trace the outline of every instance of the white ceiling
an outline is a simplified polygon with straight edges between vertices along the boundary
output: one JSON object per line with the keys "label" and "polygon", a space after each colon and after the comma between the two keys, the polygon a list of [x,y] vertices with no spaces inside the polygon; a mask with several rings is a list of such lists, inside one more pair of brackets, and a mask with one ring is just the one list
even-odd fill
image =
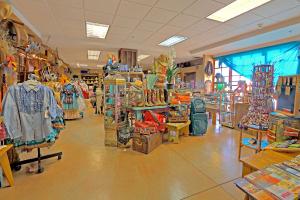
{"label": "white ceiling", "polygon": [[[131,48],[138,49],[140,54],[148,54],[152,56],[144,60],[144,62],[152,62],[153,56],[157,56],[161,53],[168,52],[167,48],[157,46],[161,41],[176,34],[184,35],[190,37],[186,41],[175,46],[178,60],[184,60],[193,58],[190,51],[210,44],[230,38],[234,36],[258,29],[257,25],[268,26],[300,15],[300,0],[274,0],[249,12],[223,23],[216,22],[205,18],[217,10],[232,2],[234,0],[10,0],[14,6],[31,24],[42,36],[43,41],[53,48],[57,48],[60,55],[65,61],[71,64],[78,63],[88,64],[94,67],[97,63],[87,60],[87,50],[99,50],[103,51],[100,63],[104,62],[107,52],[116,52],[120,48]],[[111,25],[106,39],[92,39],[86,38],[85,31],[85,21],[107,24]],[[200,53],[214,53],[218,54],[223,52],[227,49],[221,48],[214,48],[214,51],[208,50]],[[231,46],[235,49],[244,48],[244,46],[236,43]],[[273,35],[268,35],[268,39],[272,39]],[[250,37],[249,41],[257,41]],[[296,26],[296,33],[300,27]],[[279,38],[277,34],[274,40]],[[283,33],[280,37],[286,37]],[[251,42],[245,42],[251,46]]]}

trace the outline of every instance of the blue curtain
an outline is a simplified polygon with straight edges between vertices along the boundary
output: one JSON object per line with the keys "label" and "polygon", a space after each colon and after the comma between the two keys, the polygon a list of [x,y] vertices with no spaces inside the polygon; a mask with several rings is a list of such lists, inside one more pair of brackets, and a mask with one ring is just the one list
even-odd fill
{"label": "blue curtain", "polygon": [[275,70],[274,75],[274,82],[276,83],[278,76],[292,75],[296,74],[300,74],[300,41],[296,41],[278,45],[262,48],[244,52],[223,56],[215,58],[219,61],[220,66],[223,63],[229,67],[233,70],[245,77],[251,79],[253,66],[261,64],[270,64],[274,65]]}

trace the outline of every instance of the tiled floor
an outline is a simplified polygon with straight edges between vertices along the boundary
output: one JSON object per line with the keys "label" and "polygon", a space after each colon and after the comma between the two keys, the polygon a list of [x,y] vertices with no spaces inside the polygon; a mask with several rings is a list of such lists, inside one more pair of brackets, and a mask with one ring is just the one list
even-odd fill
{"label": "tiled floor", "polygon": [[[114,148],[104,146],[104,140],[103,119],[90,111],[85,114],[84,119],[67,122],[67,127],[57,142],[52,148],[43,150],[44,153],[62,151],[64,157],[59,161],[53,159],[42,161],[46,171],[41,174],[26,174],[24,167],[21,171],[14,173],[16,187],[0,189],[0,199],[44,200],[77,199],[93,200],[120,199],[141,200],[145,199],[166,200],[171,199],[212,200],[219,199],[226,200],[243,199],[243,195],[233,184],[234,180],[241,176],[241,165],[237,160],[238,132],[227,128],[217,128],[211,125],[206,136],[181,138],[181,144],[163,144],[149,155],[145,155],[134,151]],[[36,152],[28,153],[21,153],[22,158],[33,156]]]}

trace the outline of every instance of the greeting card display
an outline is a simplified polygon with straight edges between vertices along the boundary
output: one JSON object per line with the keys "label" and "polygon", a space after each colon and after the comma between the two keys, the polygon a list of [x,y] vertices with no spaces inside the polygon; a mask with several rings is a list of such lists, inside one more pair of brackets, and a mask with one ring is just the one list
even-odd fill
{"label": "greeting card display", "polygon": [[250,127],[258,129],[267,129],[269,124],[269,113],[273,111],[274,107],[273,104],[273,100],[272,96],[274,92],[273,84],[274,66],[270,65],[261,65],[257,66],[254,66],[253,72],[252,83],[252,96],[250,100],[250,105],[248,113],[243,117],[240,123],[240,128],[246,128]]}

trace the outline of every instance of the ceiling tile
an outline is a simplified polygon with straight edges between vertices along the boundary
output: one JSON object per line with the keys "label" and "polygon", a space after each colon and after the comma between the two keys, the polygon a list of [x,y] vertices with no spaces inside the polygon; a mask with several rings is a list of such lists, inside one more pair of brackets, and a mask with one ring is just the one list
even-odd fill
{"label": "ceiling tile", "polygon": [[151,8],[150,6],[142,5],[134,2],[122,1],[117,12],[117,15],[122,16],[138,19],[142,19],[149,11]]}
{"label": "ceiling tile", "polygon": [[200,34],[198,30],[188,30],[186,29],[182,31],[177,34],[181,35],[191,38],[195,36]]}
{"label": "ceiling tile", "polygon": [[199,0],[183,11],[184,14],[195,16],[202,18],[204,18],[208,16],[219,9],[225,6],[224,5],[224,4],[214,1],[210,0]]}
{"label": "ceiling tile", "polygon": [[138,26],[136,29],[139,30],[154,31],[156,31],[163,26],[163,24],[154,22],[150,22],[150,21],[143,20]]}
{"label": "ceiling tile", "polygon": [[193,24],[199,20],[199,18],[187,15],[181,14],[178,15],[173,19],[169,22],[169,26],[170,25],[176,26],[184,28],[189,26]]}
{"label": "ceiling tile", "polygon": [[109,30],[108,32],[108,36],[110,34],[125,34],[123,35],[129,34],[134,30],[131,28],[117,27],[119,26],[112,25]]}
{"label": "ceiling tile", "polygon": [[198,35],[208,31],[208,30],[213,28],[214,27],[221,25],[221,23],[211,20],[206,19],[202,19],[202,20],[192,25],[181,32],[183,34],[187,36],[192,37],[196,35]]}
{"label": "ceiling tile", "polygon": [[[29,0],[25,2],[24,0],[16,0],[12,1],[13,6],[21,12],[27,19],[42,35],[47,37],[50,35],[56,35],[61,33],[62,32],[61,28],[58,28],[59,26],[47,4],[43,1],[31,1]],[[34,10],[34,12],[31,11]],[[47,21],[47,23],[44,22]]]}
{"label": "ceiling tile", "polygon": [[138,42],[142,42],[153,34],[153,32],[151,31],[143,31],[137,30],[133,32],[129,37],[127,41]]}
{"label": "ceiling tile", "polygon": [[170,37],[177,34],[181,29],[181,28],[173,26],[167,25],[165,26],[158,31],[158,33],[164,35],[166,37]]}
{"label": "ceiling tile", "polygon": [[44,1],[51,5],[55,5],[54,4],[62,6],[67,6],[78,8],[83,8],[83,0],[46,0],[48,1]]}
{"label": "ceiling tile", "polygon": [[166,39],[166,36],[163,34],[157,33],[157,32],[155,33],[148,38],[146,42],[145,40],[145,44],[156,45],[160,43],[162,41]]}
{"label": "ceiling tile", "polygon": [[[265,19],[260,20],[253,23],[247,25],[248,28],[252,28],[253,30],[256,29],[262,28],[273,24],[277,22],[274,20],[265,18]],[[260,27],[257,26],[262,26]]]}
{"label": "ceiling tile", "polygon": [[59,21],[62,19],[81,20],[84,21],[84,13],[83,9],[79,8],[69,7],[66,12],[66,8],[55,4],[56,5],[51,5],[52,12],[58,21]]}
{"label": "ceiling tile", "polygon": [[234,1],[236,0],[214,0],[214,1],[228,5],[229,4],[233,2]]}
{"label": "ceiling tile", "polygon": [[129,36],[129,34],[114,33],[111,33],[107,35],[106,39],[111,40],[124,40],[128,38]]}
{"label": "ceiling tile", "polygon": [[170,11],[163,9],[157,8],[153,8],[148,14],[145,18],[145,20],[147,20],[160,23],[165,23],[169,21],[178,14],[177,13],[177,12]]}
{"label": "ceiling tile", "polygon": [[111,25],[113,21],[113,17],[115,16],[108,14],[106,14],[101,12],[97,12],[85,10],[85,21],[88,21],[102,24],[106,24]]}
{"label": "ceiling tile", "polygon": [[153,6],[157,1],[158,0],[129,0],[127,1],[135,2],[141,4]]}
{"label": "ceiling tile", "polygon": [[300,6],[298,6],[293,8],[280,13],[281,14],[274,15],[270,17],[269,18],[271,19],[280,22],[278,21],[282,21],[295,17],[300,16]]}
{"label": "ceiling tile", "polygon": [[252,12],[261,16],[265,17],[269,17],[273,15],[279,14],[282,12],[300,5],[300,1],[294,0],[274,0],[272,1],[267,3],[253,10]]}
{"label": "ceiling tile", "polygon": [[274,23],[277,23],[272,20],[268,19],[265,18],[265,19],[257,21],[251,24],[248,24],[248,25],[237,28],[234,28],[229,32],[225,34],[228,38],[236,36],[249,32],[259,29],[258,26],[258,24],[261,24],[263,28],[264,27],[270,25]]}
{"label": "ceiling tile", "polygon": [[65,19],[61,19],[59,22],[62,28],[63,27],[65,29],[74,29],[85,28],[85,23],[80,20],[73,20]]}
{"label": "ceiling tile", "polygon": [[248,13],[245,13],[232,19],[227,21],[226,23],[233,25],[237,27],[241,27],[255,22],[263,19],[263,17],[259,16],[256,15],[250,12],[246,12]]}
{"label": "ceiling tile", "polygon": [[110,1],[104,0],[84,0],[84,8],[88,10],[97,11],[101,12],[106,13],[114,14],[116,11],[118,7],[120,0],[108,0]]}
{"label": "ceiling tile", "polygon": [[85,37],[84,31],[85,33],[84,29],[80,28],[76,28],[78,29],[65,29],[63,30],[64,34],[64,36],[72,38],[81,38]]}
{"label": "ceiling tile", "polygon": [[128,18],[119,16],[116,16],[114,20],[113,25],[120,27],[129,28],[133,28],[137,26],[139,22],[139,20],[135,19]]}
{"label": "ceiling tile", "polygon": [[194,2],[196,1],[194,0],[158,0],[158,1],[155,5],[155,7],[161,8],[169,10],[177,11],[181,11],[190,5]]}
{"label": "ceiling tile", "polygon": [[204,40],[210,40],[214,42],[218,42],[216,40],[226,39],[229,37],[225,35],[234,30],[234,27],[230,25],[225,24],[221,24],[221,25],[215,27],[207,31],[206,31],[198,36],[202,38],[202,42]]}

